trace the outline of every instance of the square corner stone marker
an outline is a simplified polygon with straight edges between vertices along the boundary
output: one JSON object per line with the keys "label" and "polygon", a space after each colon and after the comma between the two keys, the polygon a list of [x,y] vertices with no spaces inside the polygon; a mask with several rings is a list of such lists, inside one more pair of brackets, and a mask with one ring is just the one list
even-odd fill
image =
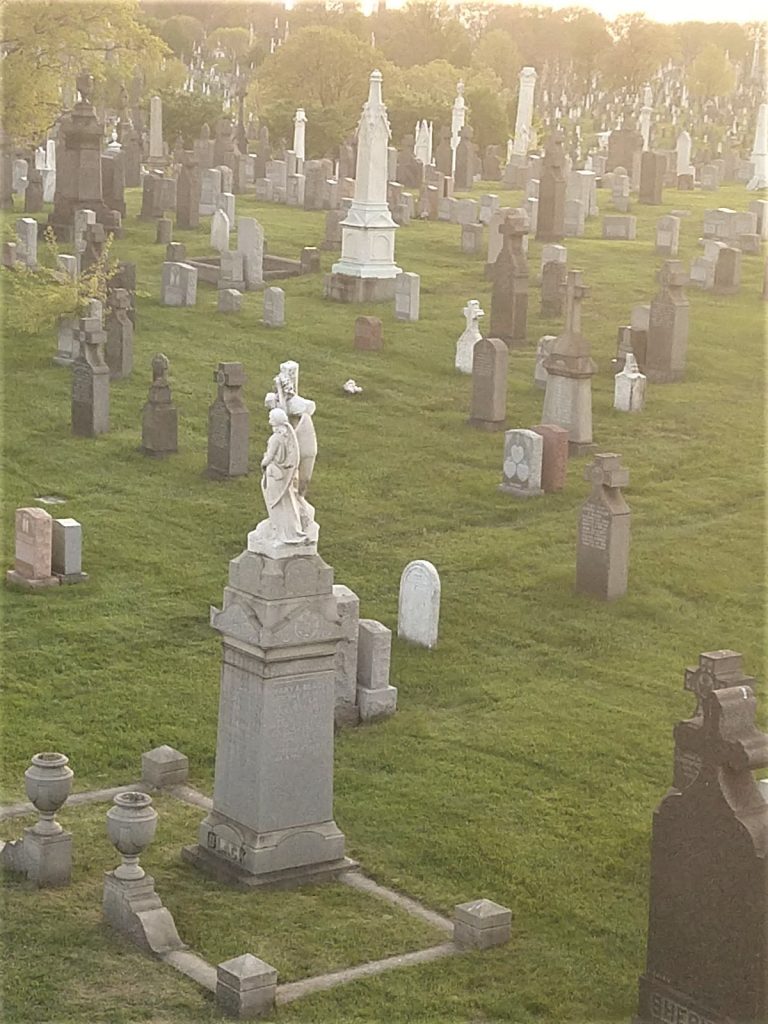
{"label": "square corner stone marker", "polygon": [[164,744],[141,754],[142,782],[154,788],[160,788],[187,782],[189,764],[187,756],[166,744]]}
{"label": "square corner stone marker", "polygon": [[278,974],[275,968],[249,953],[240,956],[221,963],[217,966],[216,993],[216,1001],[227,1014],[239,1019],[251,1019],[264,1014],[273,1008]]}
{"label": "square corner stone marker", "polygon": [[454,912],[454,941],[459,947],[482,949],[502,944],[508,941],[511,935],[511,910],[487,899],[480,899],[455,906]]}
{"label": "square corner stone marker", "polygon": [[416,560],[409,563],[403,571],[400,582],[398,612],[398,636],[424,647],[432,648],[437,644],[441,587],[439,575],[433,564],[425,560]]}
{"label": "square corner stone marker", "polygon": [[72,518],[53,519],[52,542],[52,570],[56,575],[74,578],[82,576],[82,526],[78,521]]}

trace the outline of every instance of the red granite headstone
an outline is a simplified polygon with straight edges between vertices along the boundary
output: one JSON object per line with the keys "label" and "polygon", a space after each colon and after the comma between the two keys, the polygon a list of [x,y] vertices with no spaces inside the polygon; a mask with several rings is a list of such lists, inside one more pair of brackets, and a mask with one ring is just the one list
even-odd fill
{"label": "red granite headstone", "polygon": [[558,492],[564,488],[567,474],[568,460],[568,441],[569,433],[567,429],[553,424],[539,424],[530,428],[543,437],[543,452],[541,482],[542,490],[546,493]]}
{"label": "red granite headstone", "polygon": [[379,318],[368,316],[359,316],[355,322],[354,347],[359,350],[368,351],[377,351],[383,348],[382,322]]}

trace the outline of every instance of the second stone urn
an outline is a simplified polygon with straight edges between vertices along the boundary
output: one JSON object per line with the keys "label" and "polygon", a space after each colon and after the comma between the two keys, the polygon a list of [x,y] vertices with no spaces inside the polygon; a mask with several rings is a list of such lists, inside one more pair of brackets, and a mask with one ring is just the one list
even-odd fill
{"label": "second stone urn", "polygon": [[68,766],[68,756],[57,752],[42,752],[34,755],[29,766],[25,772],[25,786],[27,795],[40,814],[40,819],[33,827],[32,831],[38,835],[57,835],[63,831],[62,827],[55,819],[55,814],[68,798],[71,790],[73,771]]}
{"label": "second stone urn", "polygon": [[152,841],[156,832],[158,814],[152,805],[152,797],[142,792],[130,791],[117,794],[113,800],[113,805],[107,813],[107,835],[122,857],[122,863],[114,872],[116,879],[135,880],[143,878],[145,873],[138,863],[139,856]]}

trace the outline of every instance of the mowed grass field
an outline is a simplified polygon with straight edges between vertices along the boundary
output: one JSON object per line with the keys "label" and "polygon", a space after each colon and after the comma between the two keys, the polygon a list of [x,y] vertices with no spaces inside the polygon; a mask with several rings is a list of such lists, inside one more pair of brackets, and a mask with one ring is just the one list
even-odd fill
{"label": "mowed grass field", "polygon": [[[452,369],[465,300],[476,297],[491,315],[484,260],[461,254],[458,225],[416,222],[397,232],[397,264],[421,275],[421,320],[396,323],[392,305],[353,307],[325,302],[318,275],[286,280],[286,326],[274,331],[260,325],[262,295],[248,293],[238,315],[217,314],[215,289],[201,284],[196,309],[168,309],[158,305],[164,246],[154,244],[155,226],[137,221],[139,190],[130,192],[126,236],[114,245],[118,257],[136,261],[139,293],[133,376],[111,386],[111,432],[95,440],[70,436],[70,372],[53,364],[55,329],[31,337],[4,333],[2,565],[12,565],[14,509],[51,493],[67,499],[49,511],[81,521],[88,584],[31,594],[3,589],[3,799],[22,799],[24,768],[36,750],[61,750],[70,757],[78,791],[137,779],[141,752],[166,742],[188,754],[193,784],[212,792],[219,678],[219,637],[209,626],[209,604],[219,605],[229,563],[263,514],[258,466],[269,433],[262,400],[282,359],[301,361],[301,393],[316,400],[320,451],[310,497],[318,512],[321,555],[360,597],[362,615],[396,628],[398,577],[411,558],[431,559],[442,577],[440,640],[434,652],[393,641],[392,681],[399,689],[399,712],[385,723],[337,734],[334,812],[352,854],[374,878],[449,915],[455,904],[484,895],[513,909],[510,944],[340,987],[277,1010],[280,1022],[445,1024],[606,1024],[630,1019],[644,961],[651,812],[672,781],[672,724],[693,710],[682,672],[702,651],[729,647],[744,652],[746,672],[765,680],[764,321],[761,256],[744,256],[741,292],[725,298],[692,289],[686,381],[649,387],[645,411],[631,416],[612,410],[616,327],[656,291],[655,219],[682,208],[682,260],[696,255],[704,211],[717,205],[745,209],[752,195],[735,186],[712,193],[665,192],[662,207],[636,206],[637,242],[603,241],[595,219],[583,239],[567,239],[569,268],[584,271],[583,327],[601,371],[592,381],[596,450],[620,453],[631,474],[632,546],[628,595],[609,605],[573,594],[578,511],[590,490],[582,475],[588,459],[571,460],[565,492],[520,503],[498,491],[504,437],[467,426],[471,380]],[[184,1024],[221,1019],[210,997],[181,976],[130,947],[100,924],[101,875],[117,862],[103,831],[104,805],[61,814],[75,836],[75,876],[71,889],[39,893],[7,875],[2,890],[4,1013],[15,1022]],[[179,860],[180,847],[194,841],[201,813],[159,797],[159,836],[143,859],[187,942],[214,962],[247,951],[268,960],[286,981],[441,941],[427,926],[337,885],[285,894],[237,894],[218,888]],[[242,361],[251,416],[250,476],[227,483],[205,479],[207,414],[216,363]],[[529,348],[510,354],[508,425],[527,428],[541,420],[543,393],[532,384],[535,341],[563,324],[540,314],[536,287],[541,246],[530,240]],[[153,354],[169,356],[181,451],[161,462],[137,452]],[[259,217],[271,252],[291,257],[322,240],[324,216],[237,197],[237,213]],[[353,351],[354,318],[366,312],[384,320],[384,351]],[[199,231],[174,233],[192,256],[209,252],[207,218]],[[353,376],[365,391],[345,397],[340,385]],[[4,823],[2,838],[18,835],[22,822]],[[518,205],[522,194],[499,192],[503,205]],[[598,193],[602,213],[611,212],[607,192]]]}

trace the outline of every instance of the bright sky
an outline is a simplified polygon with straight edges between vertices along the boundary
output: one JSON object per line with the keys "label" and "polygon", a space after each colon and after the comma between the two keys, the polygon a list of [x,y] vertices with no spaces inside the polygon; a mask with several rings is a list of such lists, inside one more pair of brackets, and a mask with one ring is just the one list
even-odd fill
{"label": "bright sky", "polygon": [[[592,9],[611,21],[619,14],[641,12],[652,20],[665,23],[688,21],[720,22],[724,21],[747,22],[766,20],[766,0],[730,0],[729,4],[720,0],[542,0],[531,6],[546,6],[558,9],[563,7],[576,6]],[[406,0],[387,0],[387,7],[395,9],[404,6]],[[495,0],[501,3],[508,2],[515,4],[526,0]]]}

